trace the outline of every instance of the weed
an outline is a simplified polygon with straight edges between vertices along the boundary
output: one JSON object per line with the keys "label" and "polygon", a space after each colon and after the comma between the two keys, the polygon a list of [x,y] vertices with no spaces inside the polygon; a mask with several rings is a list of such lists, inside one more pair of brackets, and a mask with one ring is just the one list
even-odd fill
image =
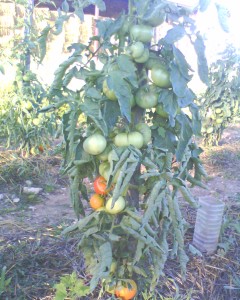
{"label": "weed", "polygon": [[5,292],[6,292],[7,289],[10,283],[12,278],[11,277],[7,279],[6,276],[6,267],[5,265],[2,269],[1,273],[0,282],[0,296]]}

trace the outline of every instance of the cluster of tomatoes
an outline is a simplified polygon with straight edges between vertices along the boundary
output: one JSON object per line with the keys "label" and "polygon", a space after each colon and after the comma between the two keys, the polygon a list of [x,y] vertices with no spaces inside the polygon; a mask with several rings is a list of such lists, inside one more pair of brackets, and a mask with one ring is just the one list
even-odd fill
{"label": "cluster of tomatoes", "polygon": [[125,209],[126,203],[124,197],[120,196],[114,204],[115,205],[111,205],[113,204],[112,197],[111,197],[106,200],[106,196],[107,196],[111,189],[107,189],[107,183],[106,179],[102,176],[100,176],[95,179],[94,184],[94,189],[95,193],[91,196],[90,201],[90,206],[95,210],[104,210],[108,213],[112,214],[116,214],[119,213]]}

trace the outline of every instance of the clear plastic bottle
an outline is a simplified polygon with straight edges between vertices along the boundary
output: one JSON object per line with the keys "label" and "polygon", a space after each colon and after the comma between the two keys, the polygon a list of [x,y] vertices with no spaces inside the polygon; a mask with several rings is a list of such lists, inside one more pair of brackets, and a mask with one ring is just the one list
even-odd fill
{"label": "clear plastic bottle", "polygon": [[195,226],[193,238],[193,245],[197,247],[200,251],[205,252],[208,254],[212,254],[216,251],[219,237],[224,209],[224,203],[217,199],[212,196],[205,196],[203,197],[199,197],[199,207],[197,212],[197,216]]}

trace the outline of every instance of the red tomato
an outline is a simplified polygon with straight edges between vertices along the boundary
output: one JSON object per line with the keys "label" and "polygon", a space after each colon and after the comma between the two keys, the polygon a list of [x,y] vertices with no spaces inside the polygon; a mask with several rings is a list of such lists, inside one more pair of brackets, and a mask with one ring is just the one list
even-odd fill
{"label": "red tomato", "polygon": [[111,189],[107,189],[107,182],[103,176],[100,176],[96,178],[94,182],[94,190],[97,194],[104,195],[108,194],[110,190]]}

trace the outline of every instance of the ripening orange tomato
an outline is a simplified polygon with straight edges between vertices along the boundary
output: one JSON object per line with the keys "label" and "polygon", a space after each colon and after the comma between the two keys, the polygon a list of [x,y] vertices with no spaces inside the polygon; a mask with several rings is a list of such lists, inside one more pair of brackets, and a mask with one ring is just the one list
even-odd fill
{"label": "ripening orange tomato", "polygon": [[116,287],[115,292],[116,297],[117,297],[123,300],[130,300],[134,298],[137,293],[137,285],[134,280],[128,279],[124,285],[122,283]]}
{"label": "ripening orange tomato", "polygon": [[44,149],[43,145],[39,145],[38,148],[39,151],[42,152],[44,151]]}
{"label": "ripening orange tomato", "polygon": [[106,179],[102,176],[100,176],[96,178],[94,182],[94,190],[97,194],[102,195],[107,195],[109,193],[110,189],[107,189],[107,183]]}
{"label": "ripening orange tomato", "polygon": [[104,206],[104,198],[100,196],[102,195],[97,194],[93,194],[90,199],[90,206],[95,210],[96,210]]}

